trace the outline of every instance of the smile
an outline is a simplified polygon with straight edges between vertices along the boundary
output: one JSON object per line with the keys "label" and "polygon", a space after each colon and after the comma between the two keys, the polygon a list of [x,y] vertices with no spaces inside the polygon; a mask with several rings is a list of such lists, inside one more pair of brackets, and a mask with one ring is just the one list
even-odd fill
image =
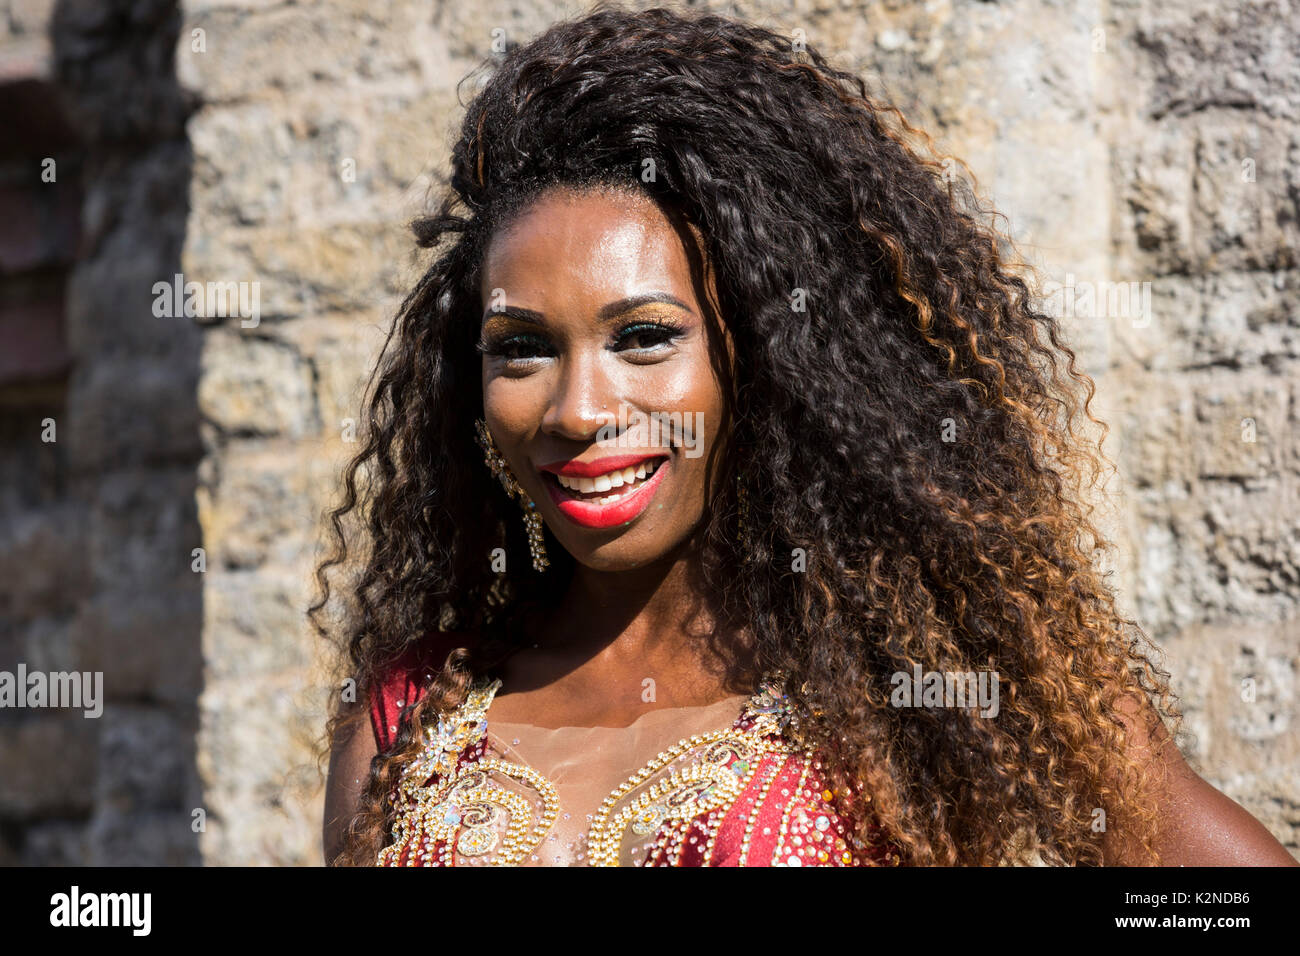
{"label": "smile", "polygon": [[669,468],[669,460],[662,455],[648,456],[625,456],[600,459],[593,462],[567,462],[541,466],[544,482],[551,497],[562,514],[575,523],[588,528],[607,528],[627,524],[645,511]]}

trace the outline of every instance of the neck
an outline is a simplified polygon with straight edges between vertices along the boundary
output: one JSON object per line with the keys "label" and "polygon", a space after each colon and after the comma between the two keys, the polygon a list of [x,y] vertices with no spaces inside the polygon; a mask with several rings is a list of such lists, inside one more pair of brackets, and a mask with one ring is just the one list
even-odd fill
{"label": "neck", "polygon": [[536,646],[544,655],[555,655],[575,665],[585,661],[594,664],[593,675],[632,670],[669,676],[694,684],[719,682],[721,672],[747,669],[750,660],[742,638],[728,629],[710,594],[704,593],[695,552],[684,549],[657,562],[636,569],[614,572],[598,571],[579,564],[563,599],[534,632]]}

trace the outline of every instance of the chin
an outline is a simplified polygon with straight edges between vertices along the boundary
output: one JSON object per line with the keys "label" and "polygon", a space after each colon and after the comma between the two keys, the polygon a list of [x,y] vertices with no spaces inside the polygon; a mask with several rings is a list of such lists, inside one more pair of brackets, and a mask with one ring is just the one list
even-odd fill
{"label": "chin", "polygon": [[613,546],[572,554],[576,562],[591,570],[608,573],[612,573],[634,570],[663,559],[668,552],[644,551]]}
{"label": "chin", "polygon": [[670,540],[660,540],[656,542],[636,542],[629,539],[631,535],[625,535],[595,547],[579,548],[566,548],[577,563],[593,571],[613,573],[635,570],[670,559],[678,552],[684,539],[675,536]]}

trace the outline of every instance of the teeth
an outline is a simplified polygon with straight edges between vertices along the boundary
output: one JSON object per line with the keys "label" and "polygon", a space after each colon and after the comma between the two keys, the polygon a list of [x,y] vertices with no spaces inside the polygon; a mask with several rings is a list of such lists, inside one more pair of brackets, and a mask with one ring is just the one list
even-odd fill
{"label": "teeth", "polygon": [[[656,471],[659,459],[652,459],[640,463],[635,467],[629,467],[593,478],[581,478],[556,475],[558,482],[563,487],[582,494],[589,494],[593,492],[604,492],[633,485],[637,481],[648,477]],[[622,492],[591,499],[600,504],[607,504],[624,497],[628,492]]]}

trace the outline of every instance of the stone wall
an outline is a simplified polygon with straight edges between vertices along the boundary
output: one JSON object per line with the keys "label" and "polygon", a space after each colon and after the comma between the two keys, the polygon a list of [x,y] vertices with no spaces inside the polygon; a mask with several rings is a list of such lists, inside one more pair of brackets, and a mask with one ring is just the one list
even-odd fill
{"label": "stone wall", "polygon": [[[62,3],[54,39],[81,68],[81,102],[91,111],[85,217],[101,230],[96,254],[79,264],[68,311],[77,364],[69,391],[70,471],[84,475],[70,529],[34,510],[30,534],[50,540],[50,561],[83,568],[69,622],[32,605],[29,646],[97,648],[125,671],[114,733],[83,744],[90,753],[133,756],[134,777],[101,764],[77,819],[138,820],[137,856],[192,852],[209,864],[319,863],[320,782],[309,756],[327,691],[313,676],[317,649],[304,620],[321,512],[331,502],[365,374],[401,295],[417,274],[405,223],[439,181],[460,114],[456,84],[493,51],[494,39],[525,40],[576,4],[405,0],[184,0],[172,21],[165,2]],[[1149,314],[1111,305],[1076,308],[1070,326],[1081,364],[1099,383],[1094,409],[1112,425],[1109,448],[1119,467],[1105,519],[1120,544],[1114,567],[1126,604],[1164,647],[1194,733],[1185,749],[1204,776],[1262,819],[1294,851],[1300,847],[1300,730],[1293,715],[1300,648],[1296,412],[1300,40],[1277,29],[1286,5],[1259,2],[1229,13],[1208,2],[779,2],[702,5],[752,16],[862,72],[947,151],[967,160],[1019,248],[1046,278],[1081,288],[1111,281],[1151,290]],[[88,82],[122,69],[119,50],[86,41],[91,7],[136,17],[134,75],[158,121],[126,138],[105,117],[121,85]],[[146,298],[153,282],[181,271],[187,281],[257,283],[259,314],[152,320]],[[203,808],[206,826],[177,834],[171,812]],[[90,291],[108,288],[115,305],[92,325]],[[89,536],[84,552],[68,546],[59,528]],[[170,32],[169,57],[144,39]],[[191,548],[203,547],[204,571],[191,572]]]}
{"label": "stone wall", "polygon": [[1111,15],[1124,29],[1125,56],[1112,81],[1117,89],[1111,129],[1110,194],[1112,273],[1151,281],[1155,320],[1146,325],[1120,321],[1112,327],[1111,368],[1118,383],[1118,461],[1125,477],[1127,540],[1132,559],[1126,586],[1133,608],[1166,649],[1195,737],[1184,750],[1211,782],[1248,808],[1294,851],[1300,843],[1300,724],[1297,720],[1297,670],[1300,665],[1300,494],[1300,446],[1296,441],[1300,379],[1300,32],[1294,7],[1278,1],[1227,6],[1199,0],[1174,4],[1117,3]]}
{"label": "stone wall", "polygon": [[239,317],[210,323],[204,334],[198,395],[205,451],[198,498],[207,552],[203,642],[208,677],[201,704],[200,769],[212,817],[203,845],[204,859],[220,863],[317,863],[320,859],[320,781],[307,761],[311,734],[321,730],[322,689],[309,681],[315,645],[304,620],[320,512],[329,501],[359,413],[359,387],[406,284],[413,281],[405,222],[421,198],[453,115],[452,64],[427,3],[327,3],[301,5],[187,3],[178,56],[179,75],[204,101],[188,125],[196,166],[183,267],[187,279],[257,281],[261,290],[258,322]]}
{"label": "stone wall", "polygon": [[[190,105],[176,81],[173,55],[180,14],[169,2],[104,3],[64,0],[4,5],[1,47],[26,75],[10,81],[49,84],[50,96],[28,108],[23,128],[42,115],[59,116],[71,135],[52,155],[22,155],[16,185],[41,193],[49,209],[72,204],[76,235],[75,266],[61,277],[62,315],[50,318],[68,355],[67,370],[38,389],[21,377],[10,391],[30,396],[3,446],[6,496],[0,555],[4,659],[0,670],[102,672],[102,714],[94,718],[72,709],[0,711],[0,859],[12,863],[200,864],[194,810],[204,805],[196,772],[197,696],[202,684],[201,631],[202,578],[191,571],[190,550],[203,544],[195,506],[196,470],[201,451],[196,410],[199,329],[191,322],[153,317],[150,290],[155,278],[178,272],[191,172],[184,122]],[[0,227],[23,236],[22,224],[7,217]],[[47,218],[37,235],[61,234]],[[45,158],[55,159],[52,179],[43,176]]]}

